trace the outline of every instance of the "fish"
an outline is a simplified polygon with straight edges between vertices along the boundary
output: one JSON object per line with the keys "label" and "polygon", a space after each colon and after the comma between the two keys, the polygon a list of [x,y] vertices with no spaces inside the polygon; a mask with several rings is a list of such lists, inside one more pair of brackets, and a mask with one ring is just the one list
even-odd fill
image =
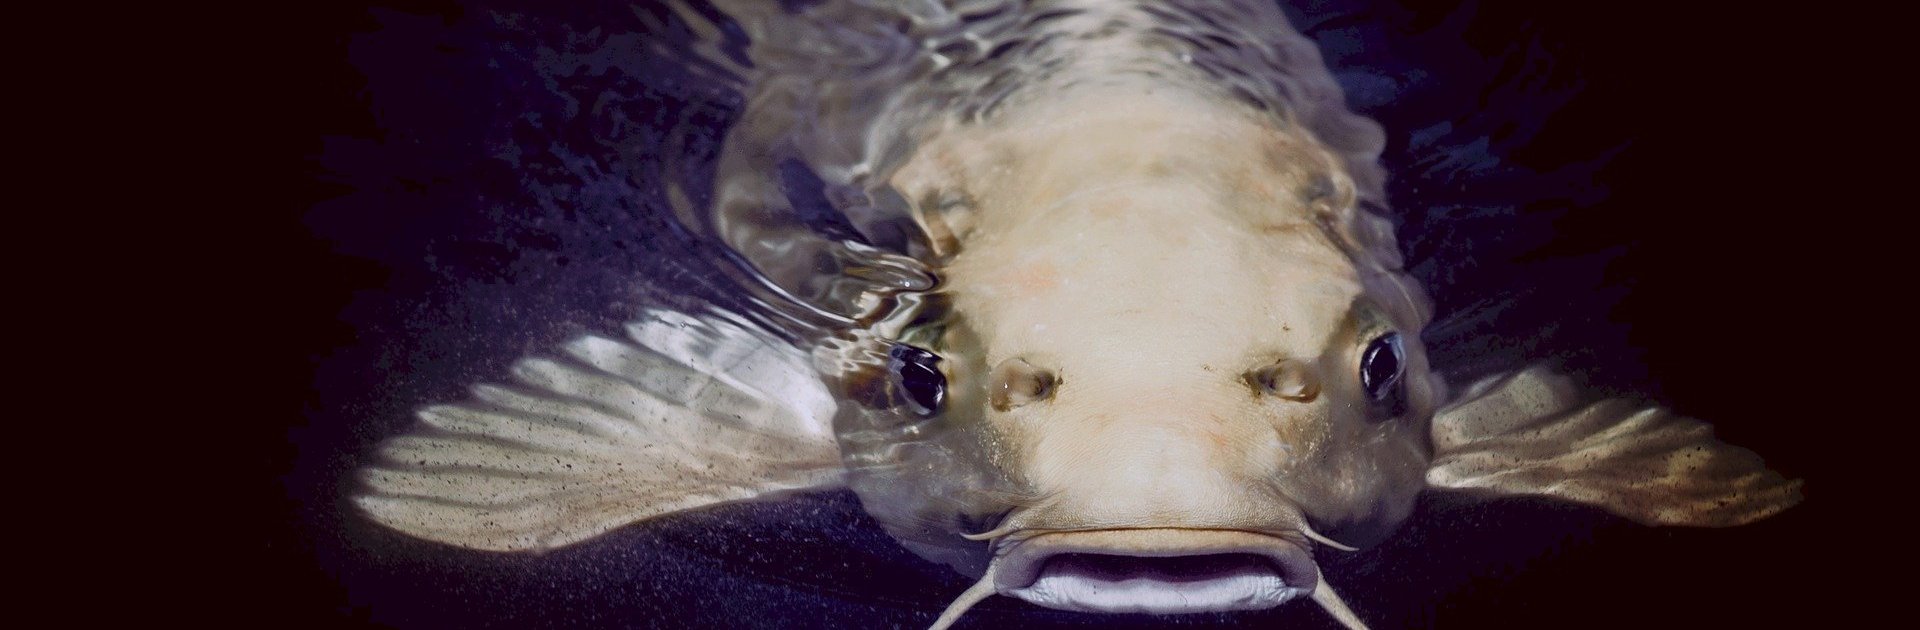
{"label": "fish", "polygon": [[[920,34],[963,24],[966,5],[829,3],[793,12],[770,3],[716,3],[766,43],[728,73],[753,78],[754,97],[723,151],[710,219],[683,194],[678,205],[751,270],[740,278],[774,317],[721,308],[641,310],[617,334],[585,335],[513,365],[510,383],[476,385],[469,401],[423,407],[413,430],[385,441],[359,470],[353,504],[367,519],[414,537],[474,550],[525,554],[569,546],[636,523],[726,503],[844,489],[905,549],[975,580],[930,625],[944,629],[992,595],[1077,612],[1174,614],[1258,610],[1309,600],[1347,628],[1367,627],[1322,571],[1315,554],[1377,545],[1397,531],[1423,492],[1542,497],[1590,506],[1645,525],[1730,527],[1765,519],[1800,502],[1803,483],[1772,472],[1754,452],[1715,439],[1708,424],[1653,405],[1589,395],[1548,365],[1530,365],[1468,383],[1448,383],[1431,364],[1423,332],[1434,319],[1431,297],[1406,270],[1383,195],[1379,126],[1350,111],[1316,51],[1267,3],[1076,2],[1004,10],[988,16],[1038,33],[1008,50],[911,52],[920,81],[897,96],[830,103],[879,121],[858,159],[835,159],[829,142],[797,149],[836,181],[860,182],[892,202],[840,204],[855,226],[909,225],[907,245],[891,248],[825,236],[782,217],[759,175],[776,170],[769,147],[795,138],[794,94],[829,102],[832,90],[798,88],[769,68],[800,67],[819,54],[780,48],[777,34],[812,24],[894,24]],[[1190,61],[1201,41],[1165,25],[1196,24],[1238,36],[1236,48],[1286,80],[1249,84],[1246,73]],[[873,11],[902,13],[907,20],[850,19]]]}

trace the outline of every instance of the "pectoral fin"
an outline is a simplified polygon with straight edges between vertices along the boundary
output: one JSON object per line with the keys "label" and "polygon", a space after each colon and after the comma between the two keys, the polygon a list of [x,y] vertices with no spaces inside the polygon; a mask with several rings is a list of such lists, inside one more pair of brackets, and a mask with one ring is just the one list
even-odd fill
{"label": "pectoral fin", "polygon": [[1647,525],[1733,526],[1767,517],[1800,502],[1800,485],[1769,469],[1754,452],[1716,440],[1707,424],[1659,408],[1612,399],[1585,404],[1566,380],[1539,367],[1476,384],[1459,401],[1436,414],[1432,435],[1436,453],[1426,478],[1430,487],[1469,490],[1506,495],[1543,495],[1592,505]]}
{"label": "pectoral fin", "polygon": [[652,310],[628,326],[628,339],[587,336],[566,344],[560,357],[524,359],[513,368],[513,386],[477,386],[470,402],[425,408],[412,432],[382,444],[372,462],[358,472],[365,488],[353,501],[373,520],[416,537],[473,549],[509,551],[550,549],[584,540],[634,522],[669,513],[783,492],[829,487],[840,483],[842,467],[830,425],[835,402],[816,378],[805,353],[728,314],[694,315]]}

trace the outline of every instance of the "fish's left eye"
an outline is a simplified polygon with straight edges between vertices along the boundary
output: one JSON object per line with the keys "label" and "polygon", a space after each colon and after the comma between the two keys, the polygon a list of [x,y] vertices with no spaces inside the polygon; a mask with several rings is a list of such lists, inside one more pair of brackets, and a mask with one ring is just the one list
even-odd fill
{"label": "fish's left eye", "polygon": [[931,416],[938,413],[944,400],[946,381],[938,366],[940,358],[932,352],[906,344],[895,344],[889,352],[889,367],[896,391],[902,394],[913,411],[922,416]]}
{"label": "fish's left eye", "polygon": [[1360,374],[1362,384],[1370,399],[1378,401],[1387,396],[1398,382],[1404,371],[1404,351],[1400,337],[1397,333],[1389,332],[1374,339],[1362,354]]}

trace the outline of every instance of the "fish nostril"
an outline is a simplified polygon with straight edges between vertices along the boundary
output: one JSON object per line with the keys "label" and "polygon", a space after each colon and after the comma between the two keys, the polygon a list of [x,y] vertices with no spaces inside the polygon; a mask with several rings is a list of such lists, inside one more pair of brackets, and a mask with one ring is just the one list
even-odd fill
{"label": "fish nostril", "polygon": [[1285,359],[1246,373],[1246,381],[1254,388],[1256,395],[1273,395],[1297,402],[1310,402],[1316,399],[1320,389],[1319,381],[1308,363],[1297,359]]}
{"label": "fish nostril", "polygon": [[995,409],[1002,412],[1025,405],[1050,399],[1058,385],[1059,380],[1053,372],[1040,368],[1021,358],[1014,358],[1006,361],[994,369],[991,383],[990,402]]}

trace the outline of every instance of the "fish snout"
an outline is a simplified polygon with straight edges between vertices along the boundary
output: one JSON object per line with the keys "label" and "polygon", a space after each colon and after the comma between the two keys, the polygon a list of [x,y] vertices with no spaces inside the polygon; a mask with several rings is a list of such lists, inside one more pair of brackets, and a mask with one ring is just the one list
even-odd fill
{"label": "fish snout", "polygon": [[994,563],[994,589],[1000,594],[1015,597],[1043,607],[1084,612],[1172,614],[1262,609],[1274,607],[1315,590],[1320,577],[1303,537],[1297,541],[1276,535],[1242,530],[1147,528],[1045,532],[1009,543]]}

